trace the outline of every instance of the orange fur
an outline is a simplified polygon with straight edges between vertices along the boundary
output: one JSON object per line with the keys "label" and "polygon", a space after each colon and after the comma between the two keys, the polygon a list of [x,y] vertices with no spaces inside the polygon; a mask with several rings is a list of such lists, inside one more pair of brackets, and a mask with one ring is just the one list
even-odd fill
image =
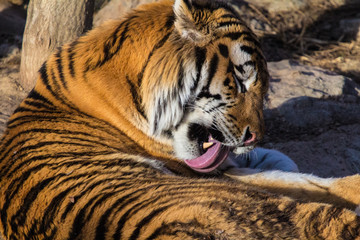
{"label": "orange fur", "polygon": [[[303,198],[283,186],[289,187],[285,180],[273,179],[265,174],[242,176],[239,172],[213,173],[210,177],[195,171],[184,163],[185,154],[199,155],[196,145],[202,133],[186,132],[201,122],[201,130],[207,131],[229,148],[247,151],[254,146],[245,146],[246,130],[261,138],[264,131],[262,109],[262,101],[267,89],[268,75],[265,62],[256,38],[238,17],[236,6],[221,1],[189,0],[159,2],[139,7],[121,20],[110,21],[74,41],[63,46],[48,59],[40,70],[37,85],[11,117],[0,145],[0,230],[6,239],[260,239],[360,239],[360,219],[351,208],[360,204],[355,187],[348,187],[348,183],[355,185],[360,182],[357,177],[327,181],[319,180],[320,185],[315,190],[321,197],[314,197],[310,194]],[[189,152],[178,151],[184,145],[188,146]],[[313,184],[302,186],[309,193]],[[329,201],[324,197],[330,192],[334,193]],[[299,190],[302,183],[294,181]],[[344,201],[336,201],[342,194]],[[321,186],[328,184],[330,191]],[[309,180],[317,179],[307,176]]]}

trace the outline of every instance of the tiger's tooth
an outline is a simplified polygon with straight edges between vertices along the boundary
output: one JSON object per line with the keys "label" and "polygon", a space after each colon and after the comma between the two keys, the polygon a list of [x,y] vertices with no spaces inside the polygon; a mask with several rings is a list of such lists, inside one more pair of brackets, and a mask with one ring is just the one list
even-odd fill
{"label": "tiger's tooth", "polygon": [[203,149],[206,149],[210,147],[215,143],[212,142],[204,142],[203,145]]}
{"label": "tiger's tooth", "polygon": [[214,140],[212,136],[210,136],[209,140]]}

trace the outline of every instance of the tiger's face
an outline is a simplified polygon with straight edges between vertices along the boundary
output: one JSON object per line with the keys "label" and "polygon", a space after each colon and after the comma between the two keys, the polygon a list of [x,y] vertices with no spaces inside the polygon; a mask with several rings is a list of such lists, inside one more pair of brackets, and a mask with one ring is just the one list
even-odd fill
{"label": "tiger's face", "polygon": [[245,153],[251,150],[258,140],[262,138],[264,130],[263,113],[263,98],[267,88],[267,78],[266,67],[263,61],[256,56],[253,49],[239,41],[230,39],[223,39],[210,44],[205,48],[207,57],[202,67],[198,90],[185,107],[183,119],[172,131],[174,138],[173,144],[177,157],[184,159],[188,165],[198,171],[211,171],[218,167],[227,156],[228,152],[232,151],[238,154]]}
{"label": "tiger's face", "polygon": [[235,7],[226,3],[209,1],[193,1],[177,0],[174,6],[175,17],[174,30],[170,36],[168,43],[164,44],[161,59],[151,69],[152,77],[157,79],[161,78],[161,89],[154,84],[145,88],[154,90],[154,95],[147,94],[145,109],[150,121],[150,134],[159,139],[169,139],[174,149],[176,157],[183,160],[194,170],[202,172],[210,172],[219,166],[227,157],[230,151],[238,154],[245,153],[251,150],[264,133],[263,108],[263,99],[268,87],[268,74],[265,61],[255,36],[243,23],[239,18]]}

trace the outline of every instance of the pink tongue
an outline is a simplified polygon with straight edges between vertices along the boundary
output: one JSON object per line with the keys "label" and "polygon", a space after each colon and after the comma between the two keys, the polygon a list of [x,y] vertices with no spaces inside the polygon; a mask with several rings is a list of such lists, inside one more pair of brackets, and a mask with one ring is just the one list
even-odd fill
{"label": "pink tongue", "polygon": [[213,170],[219,166],[226,158],[228,156],[229,150],[230,149],[226,148],[222,150],[221,147],[221,143],[215,140],[211,140],[209,141],[214,143],[214,145],[207,149],[207,151],[202,155],[196,158],[188,160],[185,160],[185,163],[192,168],[197,171],[202,172],[209,172]]}

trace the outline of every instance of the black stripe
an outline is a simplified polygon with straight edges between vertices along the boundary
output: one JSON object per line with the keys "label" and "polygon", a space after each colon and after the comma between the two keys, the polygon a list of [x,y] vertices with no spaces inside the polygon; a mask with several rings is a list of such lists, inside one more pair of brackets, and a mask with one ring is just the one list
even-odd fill
{"label": "black stripe", "polygon": [[[31,99],[27,99],[23,102],[27,104],[26,105],[38,108],[39,109],[45,109],[43,108],[48,109],[49,107],[49,105],[47,104],[42,103],[44,102],[35,101],[31,101]],[[31,111],[31,109],[27,109],[30,111]],[[18,110],[17,112],[22,112]]]}
{"label": "black stripe", "polygon": [[171,34],[171,32],[170,32],[164,36],[153,48],[148,56],[146,61],[142,69],[138,75],[138,86],[140,87],[142,83],[143,77],[144,72],[151,58],[155,51],[163,46],[170,36]]}
{"label": "black stripe", "polygon": [[250,61],[245,62],[243,65],[247,66],[251,66],[255,67],[255,63],[254,62],[250,60]]}
{"label": "black stripe", "polygon": [[[131,203],[133,203],[143,195],[143,192],[146,192],[155,187],[159,187],[163,185],[163,184],[154,183],[156,184],[148,186],[143,187],[131,192],[131,193],[121,197],[121,198],[117,199],[115,203],[110,206],[104,213],[101,217],[98,225],[96,229],[96,239],[105,239],[107,221],[111,213],[115,214],[122,210],[124,207]],[[128,210],[127,211],[121,218],[118,223],[118,226],[113,236],[114,239],[121,239],[121,230],[125,222],[131,211],[133,211],[136,207],[140,205],[138,202],[135,206]],[[104,201],[98,201],[100,205]],[[150,199],[155,201],[158,197],[154,199]],[[137,186],[133,186],[134,189]],[[139,194],[135,196],[138,192]],[[115,208],[117,210],[114,212]]]}
{"label": "black stripe", "polygon": [[249,54],[250,55],[252,55],[256,50],[254,48],[247,46],[241,46],[241,50]]}
{"label": "black stripe", "polygon": [[51,177],[44,180],[38,183],[30,189],[30,190],[25,197],[23,203],[21,207],[11,218],[10,223],[14,232],[17,232],[18,227],[20,226],[24,226],[28,211],[29,211],[33,203],[36,199],[39,193],[46,187],[54,180],[60,176],[64,175],[65,174],[58,174],[57,176]]}
{"label": "black stripe", "polygon": [[175,92],[179,92],[183,90],[184,88],[184,75],[183,60],[181,60],[183,59],[179,60],[179,67],[177,79],[177,91],[173,91]]}
{"label": "black stripe", "polygon": [[[112,129],[110,127],[105,127],[97,125],[92,125],[85,121],[83,122],[75,122],[68,119],[54,116],[56,118],[50,117],[43,117],[42,115],[41,120],[46,118],[53,123],[58,121],[62,123],[67,122],[67,123],[84,125],[91,128],[95,128],[103,131],[103,132],[113,136],[114,134],[118,134],[122,135],[124,134],[116,129],[116,133],[108,130]],[[5,147],[6,146],[11,146],[14,139],[24,135],[30,134],[34,132],[39,132],[48,134],[52,133],[59,134],[68,133],[72,133],[72,132],[66,131],[55,130],[47,129],[41,129],[35,128],[37,129],[32,129],[19,132],[14,136],[10,139],[3,143]],[[86,139],[88,136],[99,139],[98,141],[93,140],[92,141],[99,144],[109,147],[104,143],[103,145],[99,141],[104,141],[104,138],[97,136],[93,136],[83,132],[74,132],[73,133],[80,135],[85,135],[85,138],[77,138],[80,140]],[[3,160],[9,153],[13,152],[13,149],[24,143],[22,142],[17,142],[19,143],[13,146],[7,151],[3,151],[2,158]],[[136,147],[136,143],[132,141],[129,145],[134,147],[134,151]],[[1,169],[5,171],[0,171],[0,179],[2,175],[1,172],[5,173],[9,170]],[[34,121],[33,120],[33,116],[30,116],[30,122]],[[75,139],[75,137],[66,137],[70,139]],[[11,168],[11,164],[6,167]],[[17,125],[25,124],[22,122]],[[123,149],[116,148],[118,151]],[[133,149],[131,146],[130,151]],[[24,118],[26,117],[21,117]],[[15,126],[10,126],[13,127]],[[27,141],[29,140],[24,140]]]}
{"label": "black stripe", "polygon": [[56,97],[58,97],[58,99],[63,100],[63,97],[61,93],[61,88],[58,82],[58,79],[55,74],[54,68],[50,68],[49,70],[50,72],[50,76],[49,81],[50,85],[52,83],[54,87],[54,89],[53,89],[56,94]]}
{"label": "black stripe", "polygon": [[52,93],[53,93],[53,91],[49,83],[49,78],[47,72],[47,62],[44,62],[39,70],[40,76],[41,79],[44,84],[48,90]]}
{"label": "black stripe", "polygon": [[[139,210],[139,206],[143,208],[148,207],[148,204],[142,205],[140,204],[142,203],[138,203],[130,209],[125,212],[122,216],[118,222],[117,227],[113,236],[114,239],[122,239],[122,230],[125,224],[129,217],[131,212],[134,211],[133,214],[137,212]],[[156,201],[159,199],[159,196],[158,196],[155,198],[151,200]],[[134,210],[135,209],[137,210]]]}
{"label": "black stripe", "polygon": [[[323,212],[324,208],[324,206],[320,206],[314,211],[313,211],[307,219],[306,221],[307,223],[304,229],[304,233],[306,238],[310,239],[314,237],[312,236],[317,236],[318,234],[319,229],[316,228],[318,227],[316,224],[319,215]],[[318,239],[323,239],[321,238],[320,238]]]}
{"label": "black stripe", "polygon": [[211,95],[213,94],[211,94],[207,91],[203,91],[196,97],[200,99],[201,98],[206,98],[208,99],[213,98],[217,100],[221,100],[222,98],[220,94]]}
{"label": "black stripe", "polygon": [[[0,216],[3,223],[4,228],[4,232],[3,232],[6,237],[7,233],[7,212],[10,205],[10,204],[15,196],[23,185],[23,184],[29,177],[34,171],[36,172],[42,169],[47,164],[43,164],[32,168],[25,172],[19,177],[13,181],[11,183],[7,189],[4,194],[5,196],[5,202],[2,209],[0,211],[1,212]],[[17,229],[17,224],[11,224],[14,225]]]}
{"label": "black stripe", "polygon": [[239,64],[241,65],[236,66],[238,65],[235,65],[235,68],[242,74],[246,73],[245,72],[244,68],[243,70],[243,65]]}
{"label": "black stripe", "polygon": [[230,114],[226,114],[235,121],[237,121],[237,119],[234,115]]}
{"label": "black stripe", "polygon": [[213,112],[213,111],[217,110],[222,107],[226,106],[226,103],[219,103],[218,105],[213,107],[206,111],[209,113]]}
{"label": "black stripe", "polygon": [[29,108],[23,107],[19,107],[17,108],[16,108],[14,112],[13,113],[13,114],[18,113],[28,112],[32,112],[33,110]]}
{"label": "black stripe", "polygon": [[197,47],[195,47],[195,51],[196,65],[197,74],[196,79],[192,88],[191,87],[191,91],[192,95],[193,93],[197,88],[198,84],[200,80],[201,74],[201,70],[204,63],[206,59],[206,52],[207,52],[205,48]]}
{"label": "black stripe", "polygon": [[79,43],[78,40],[76,40],[72,42],[69,47],[68,52],[68,57],[69,63],[68,67],[71,75],[74,79],[75,77],[74,61],[75,51],[76,45]]}
{"label": "black stripe", "polygon": [[41,221],[40,227],[38,229],[35,233],[45,233],[49,230],[47,229],[52,226],[53,219],[55,219],[64,200],[65,200],[69,193],[69,192],[85,183],[76,183],[78,184],[73,184],[64,191],[54,196],[49,204],[43,213],[43,217]]}
{"label": "black stripe", "polygon": [[[115,203],[111,206],[102,214],[100,219],[96,228],[96,239],[99,240],[103,240],[105,239],[105,235],[107,232],[107,226],[108,218],[115,209],[118,208],[117,211],[119,211],[129,204],[133,202],[138,199],[141,195],[140,193],[138,196],[130,197],[136,194],[140,190],[137,190],[120,198],[115,201]],[[121,238],[116,238],[119,239]]]}
{"label": "black stripe", "polygon": [[[23,116],[18,117],[9,121],[10,125],[18,121],[25,120],[29,120],[18,123],[19,124],[15,125],[8,126],[12,128],[17,126],[17,125],[22,125],[26,123],[30,123],[35,121],[38,122],[63,123],[68,123],[85,126],[90,128],[99,130],[112,136],[117,135],[124,135],[124,133],[118,129],[113,127],[113,126],[106,122],[89,116],[82,117],[79,119],[64,116],[63,112],[51,110],[52,111],[43,111],[45,110],[39,111],[31,110],[31,115]],[[18,135],[21,134],[31,133],[31,129],[25,131],[17,133]],[[52,115],[36,115],[32,113],[52,113]],[[99,136],[88,135],[86,136],[91,136],[96,137],[100,139],[105,139]],[[134,141],[130,139],[132,145],[137,144]],[[5,145],[11,145],[8,141]],[[53,132],[50,128],[48,133]]]}
{"label": "black stripe", "polygon": [[[224,80],[223,85],[227,87],[228,87],[230,83],[230,79],[228,77]],[[229,93],[225,95],[231,95]]]}
{"label": "black stripe", "polygon": [[39,100],[43,102],[48,104],[52,104],[48,99],[43,96],[34,89],[29,93],[28,98],[31,98],[35,100]]}
{"label": "black stripe", "polygon": [[62,53],[62,49],[61,46],[58,50],[58,51],[55,56],[56,56],[57,60],[56,58],[57,67],[59,75],[61,82],[65,89],[67,89],[67,84],[64,78],[64,74],[63,70],[61,54]]}
{"label": "black stripe", "polygon": [[[81,156],[83,155],[90,156],[94,154],[96,155],[100,155],[100,153],[105,153],[110,154],[115,152],[117,151],[111,150],[113,151],[107,150],[109,151],[104,151],[93,153],[89,153],[88,151],[82,152],[59,152],[41,155],[32,157],[26,160],[25,159],[18,165],[14,168],[13,164],[8,164],[6,168],[1,169],[1,177],[5,176],[10,177],[23,166],[25,166],[32,162],[33,163],[36,161],[43,160],[47,158],[51,158],[54,159],[62,157],[77,156]],[[29,150],[37,150],[33,152],[38,152],[39,149],[38,148],[42,146],[48,146],[53,144],[58,145],[60,145],[55,142],[44,142],[46,143],[41,143],[24,148],[18,151],[16,158],[13,158],[12,162],[16,161],[16,159],[21,159],[29,155],[28,149]],[[62,143],[58,142],[62,145],[66,145],[83,146],[93,147],[95,145],[89,145],[73,143]],[[104,146],[106,146],[105,143]],[[23,154],[18,154],[21,153]],[[12,169],[11,171],[9,170]]]}
{"label": "black stripe", "polygon": [[208,81],[206,86],[205,89],[205,90],[209,92],[209,89],[212,82],[214,76],[218,69],[219,59],[218,55],[215,53],[212,58],[210,62],[208,77]]}
{"label": "black stripe", "polygon": [[[76,239],[81,233],[86,222],[90,221],[91,216],[92,214],[95,210],[94,209],[104,203],[105,200],[115,196],[121,193],[121,191],[114,191],[112,192],[104,193],[100,195],[100,194],[94,196],[86,202],[85,206],[82,207],[74,219],[72,227],[68,239]],[[65,219],[68,212],[70,211],[74,204],[69,204],[62,216],[63,217],[60,218]],[[85,214],[89,209],[91,207],[90,212],[87,217]],[[82,197],[86,194],[81,194]],[[94,205],[92,204],[96,201]],[[86,193],[88,190],[87,188]],[[68,207],[71,206],[71,208]]]}
{"label": "black stripe", "polygon": [[229,63],[227,70],[227,73],[233,73],[234,69],[234,66],[232,62],[230,60]]}
{"label": "black stripe", "polygon": [[218,46],[221,54],[223,57],[228,58],[229,54],[229,51],[227,46],[223,44],[219,44]]}
{"label": "black stripe", "polygon": [[81,233],[83,229],[84,223],[85,214],[86,210],[91,203],[91,201],[89,201],[77,214],[74,220],[71,228],[70,228],[71,230],[68,236],[70,236],[66,239],[70,240],[77,239],[77,238]]}
{"label": "black stripe", "polygon": [[242,32],[236,32],[228,33],[223,36],[225,38],[230,38],[232,40],[238,40],[241,36],[246,35],[251,35],[251,33],[246,31]]}
{"label": "black stripe", "polygon": [[[38,220],[34,220],[32,225],[29,229],[28,233],[24,233],[25,235],[25,239],[39,239],[39,231],[38,229],[42,226],[39,226],[39,222]],[[46,240],[53,240],[58,229],[56,226],[52,226],[52,229],[50,230],[50,234],[48,234],[45,232],[41,232],[41,239]],[[17,235],[16,237],[14,233],[13,235],[15,239],[17,239]]]}
{"label": "black stripe", "polygon": [[167,20],[165,24],[166,29],[170,29],[174,24],[175,19],[175,15],[174,14],[170,14],[172,15],[169,15]]}
{"label": "black stripe", "polygon": [[[59,142],[53,141],[55,142],[43,142],[33,145],[25,147],[18,151],[17,159],[22,159],[24,160],[21,163],[11,170],[11,172],[8,172],[9,177],[10,176],[23,167],[35,161],[35,159],[40,160],[45,159],[43,158],[49,157],[49,158],[53,156],[54,158],[57,156],[62,156],[62,154],[58,155],[59,154],[48,154],[40,156],[37,156],[33,158],[26,160],[24,159],[23,158],[29,155],[29,153],[35,153],[33,152],[39,153],[40,149],[39,148],[43,146],[47,146],[48,147],[52,145],[59,146],[63,146],[63,147],[67,145],[77,146],[88,147],[96,147],[98,146],[87,144],[73,143],[69,143]],[[75,152],[69,152],[68,151],[69,155],[73,156]],[[29,150],[37,150],[35,151],[29,152]],[[105,144],[102,145],[106,146]],[[48,148],[44,149],[47,150]]]}
{"label": "black stripe", "polygon": [[215,124],[212,124],[211,129],[210,127],[209,131],[214,139],[219,140],[217,141],[223,142],[225,138],[223,134],[219,131],[218,132],[217,128]]}
{"label": "black stripe", "polygon": [[213,239],[207,234],[202,234],[193,230],[188,230],[191,229],[204,229],[204,226],[201,224],[195,219],[186,223],[177,221],[170,222],[165,224],[166,223],[164,223],[154,231],[153,232],[146,240],[150,240],[159,239],[163,236],[170,236],[174,237],[174,234],[181,233],[185,234],[190,237],[194,239]]}
{"label": "black stripe", "polygon": [[140,233],[141,228],[148,224],[153,218],[160,214],[165,210],[166,210],[175,204],[170,204],[170,205],[158,208],[155,210],[154,210],[140,221],[136,226],[136,228],[132,234],[129,239],[131,240],[135,240],[139,238],[138,237]]}
{"label": "black stripe", "polygon": [[[104,51],[104,59],[100,60],[90,69],[94,70],[99,67],[100,67],[115,56],[118,53],[127,37],[127,33],[129,28],[129,24],[131,23],[133,19],[137,17],[138,16],[133,16],[125,20],[117,27],[112,35],[108,40],[108,41],[104,46],[103,53]],[[118,34],[123,26],[125,24],[124,30],[121,33],[120,39],[116,46],[116,43],[119,37]],[[116,48],[115,49],[115,50],[112,49]]]}
{"label": "black stripe", "polygon": [[[340,235],[341,235],[341,240],[351,240],[356,239],[359,235],[360,237],[360,218],[358,215],[357,217],[357,221],[356,223],[352,222],[347,224],[344,224],[343,228]],[[337,218],[332,218],[335,219]],[[353,225],[356,224],[355,226]]]}
{"label": "black stripe", "polygon": [[[92,216],[96,211],[96,208],[102,204],[103,204],[105,200],[112,197],[113,196],[119,196],[120,193],[128,190],[133,189],[131,184],[133,183],[129,182],[125,183],[123,182],[118,183],[120,184],[113,185],[109,185],[101,190],[114,189],[120,187],[124,187],[115,191],[111,190],[111,192],[99,194],[94,196],[89,200],[87,200],[86,205],[82,208],[85,209],[89,208],[91,204],[92,205],[94,201],[96,201],[95,203],[88,212],[88,214],[85,220],[85,222],[90,220]],[[105,183],[107,183],[113,180],[120,181],[129,181],[129,179],[127,178],[120,177],[116,178],[109,178],[96,182],[89,186],[85,189],[83,189],[79,195],[75,196],[79,200],[83,197],[94,188]],[[73,209],[74,205],[75,204],[69,203],[65,209],[61,217],[62,221],[66,218],[68,213]],[[115,175],[119,173],[118,171],[114,171],[113,173],[109,172],[105,172],[109,175]],[[93,174],[100,174],[98,173],[92,172],[94,173],[89,173],[90,177]],[[122,172],[121,176],[125,175]]]}
{"label": "black stripe", "polygon": [[[74,110],[78,110],[77,108],[72,105],[71,105],[67,102],[63,101],[65,100],[59,96],[59,94],[54,91],[50,85],[49,80],[49,76],[47,73],[47,63],[45,62],[42,66],[39,71],[41,79],[43,83],[51,94],[58,100],[63,104],[68,107]],[[54,80],[54,84],[56,84],[56,79],[53,75]]]}
{"label": "black stripe", "polygon": [[141,103],[142,103],[142,99],[140,94],[139,96],[137,89],[138,89],[131,81],[127,75],[126,77],[127,83],[128,83],[130,87],[130,91],[132,96],[133,101],[138,112],[147,120],[147,118],[145,114],[144,109]]}

